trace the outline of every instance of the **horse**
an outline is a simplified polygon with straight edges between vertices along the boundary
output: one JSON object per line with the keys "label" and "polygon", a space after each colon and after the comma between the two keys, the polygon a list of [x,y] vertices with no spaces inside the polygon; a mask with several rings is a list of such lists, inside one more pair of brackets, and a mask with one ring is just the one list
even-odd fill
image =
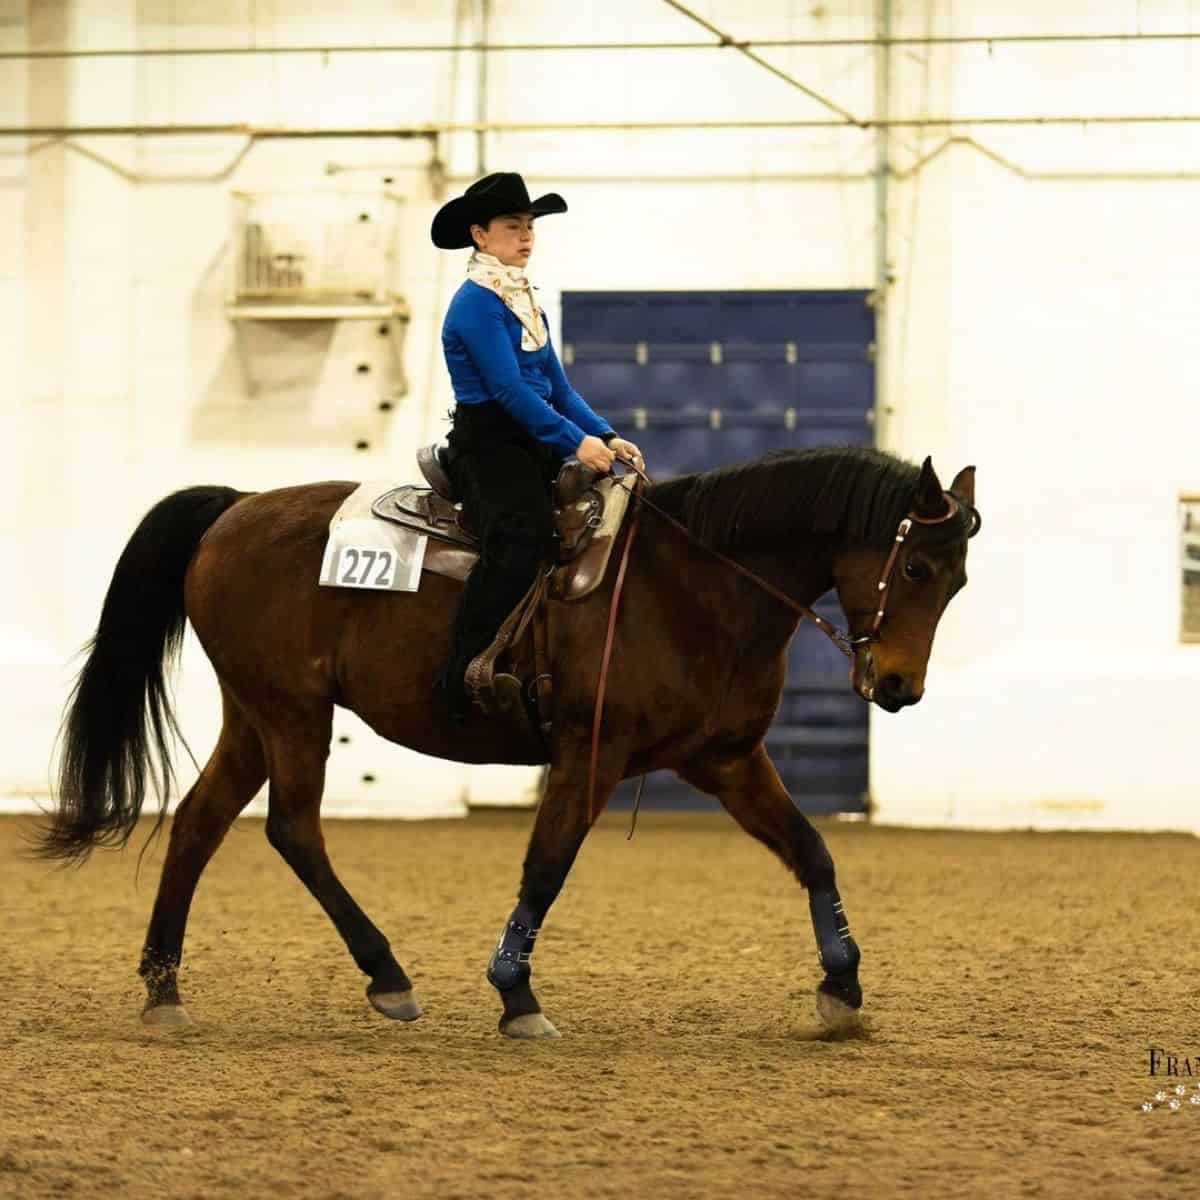
{"label": "horse", "polygon": [[[950,599],[966,584],[967,541],[980,528],[971,466],[944,489],[928,458],[921,467],[872,448],[836,447],[774,452],[745,463],[654,483],[640,492],[643,532],[635,542],[626,519],[622,605],[611,609],[613,566],[593,597],[579,604],[547,603],[548,666],[553,676],[552,732],[547,742],[491,719],[454,724],[434,694],[461,583],[426,571],[414,594],[323,588],[316,585],[331,516],[356,484],[325,482],[255,493],[217,486],[190,487],[163,498],[143,517],[118,560],[88,653],[67,703],[55,803],[36,845],[45,857],[81,863],[96,846],[123,847],[137,824],[150,784],[158,793],[157,835],[174,782],[169,740],[178,731],[167,676],[189,619],[219,681],[224,716],[216,747],[176,810],[138,970],[147,991],[142,1021],[162,1030],[190,1024],[177,979],[190,904],[201,874],[240,811],[269,782],[266,837],[327,913],[366,978],[368,1002],[386,1017],[410,1022],[422,1014],[413,986],[383,935],[339,880],[326,853],[319,814],[335,704],[350,708],[383,737],[430,756],[466,763],[550,764],[526,852],[518,896],[486,970],[501,1003],[500,1032],[514,1038],[558,1037],[531,987],[534,944],[589,829],[619,781],[666,767],[720,802],[742,828],[777,855],[806,892],[823,976],[815,994],[819,1016],[833,1028],[856,1024],[862,1004],[859,961],[825,841],[790,798],[763,744],[785,685],[787,648],[800,622],[799,610],[835,588],[849,625],[852,685],[863,699],[892,714],[921,700],[936,626]],[[614,679],[599,725],[601,753],[590,756],[599,660],[608,633]]]}

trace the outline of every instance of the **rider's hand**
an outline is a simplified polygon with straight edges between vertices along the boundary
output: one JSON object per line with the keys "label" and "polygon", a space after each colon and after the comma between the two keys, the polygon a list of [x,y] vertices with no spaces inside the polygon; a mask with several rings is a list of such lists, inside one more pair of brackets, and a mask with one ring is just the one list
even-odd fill
{"label": "rider's hand", "polygon": [[638,447],[630,441],[619,437],[614,437],[608,443],[609,448],[617,458],[631,460],[640,468],[645,466],[642,454]]}
{"label": "rider's hand", "polygon": [[584,465],[603,474],[607,474],[611,469],[614,458],[614,454],[600,438],[589,435],[584,437],[576,449],[575,456]]}

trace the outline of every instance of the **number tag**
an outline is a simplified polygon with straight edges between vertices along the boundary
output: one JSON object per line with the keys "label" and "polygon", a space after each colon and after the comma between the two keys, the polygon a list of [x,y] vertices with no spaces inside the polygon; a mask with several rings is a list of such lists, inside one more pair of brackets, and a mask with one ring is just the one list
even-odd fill
{"label": "number tag", "polygon": [[334,522],[323,555],[319,581],[322,586],[380,591],[413,592],[418,591],[428,536],[372,517],[346,519]]}
{"label": "number tag", "polygon": [[395,575],[398,555],[391,549],[346,546],[340,548],[335,565],[335,578],[338,586],[391,590],[395,585]]}

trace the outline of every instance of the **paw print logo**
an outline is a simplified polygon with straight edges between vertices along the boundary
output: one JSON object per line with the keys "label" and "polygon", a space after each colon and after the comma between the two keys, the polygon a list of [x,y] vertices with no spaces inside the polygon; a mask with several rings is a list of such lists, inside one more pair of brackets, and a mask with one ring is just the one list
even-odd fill
{"label": "paw print logo", "polygon": [[1147,1113],[1161,1107],[1173,1113],[1181,1110],[1185,1103],[1194,1107],[1200,1107],[1200,1083],[1196,1083],[1190,1095],[1186,1085],[1179,1084],[1168,1090],[1158,1090],[1151,1099],[1140,1103],[1140,1111]]}

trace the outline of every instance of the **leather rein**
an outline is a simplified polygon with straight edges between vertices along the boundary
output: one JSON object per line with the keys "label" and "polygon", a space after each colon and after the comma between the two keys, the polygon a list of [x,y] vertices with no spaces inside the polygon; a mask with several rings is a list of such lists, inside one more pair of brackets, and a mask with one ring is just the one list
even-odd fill
{"label": "leather rein", "polygon": [[[626,489],[637,502],[622,552],[610,606],[609,617],[601,661],[592,732],[588,795],[588,823],[592,823],[601,725],[608,673],[615,636],[616,621],[629,555],[637,531],[642,505],[649,508],[692,543],[748,580],[799,615],[812,621],[846,657],[854,661],[858,648],[878,642],[899,554],[914,525],[935,526],[952,519],[959,510],[959,499],[950,492],[943,492],[948,504],[946,513],[936,518],[922,517],[911,511],[900,521],[887,559],[877,586],[877,606],[869,630],[857,635],[839,628],[808,606],[801,604],[764,578],[704,542],[683,524],[644,495],[643,486],[654,483],[632,460],[617,458],[636,478],[635,486]],[[643,774],[634,809],[634,820],[645,780]]]}

